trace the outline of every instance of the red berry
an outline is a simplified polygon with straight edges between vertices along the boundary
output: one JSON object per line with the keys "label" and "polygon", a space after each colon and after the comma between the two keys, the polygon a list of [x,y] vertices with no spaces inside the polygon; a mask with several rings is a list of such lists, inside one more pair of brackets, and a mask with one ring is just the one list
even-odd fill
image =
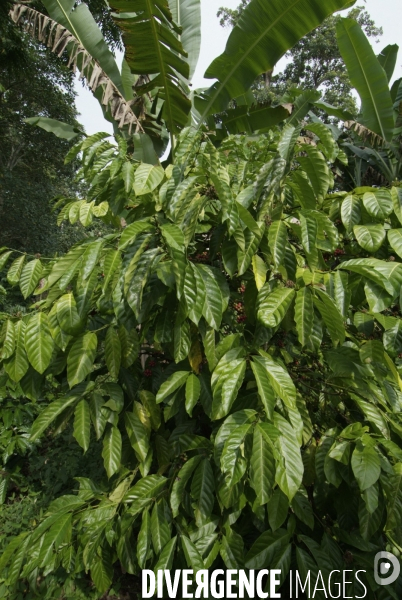
{"label": "red berry", "polygon": [[145,371],[144,369],[144,376],[147,377],[151,377],[152,375],[152,371],[150,369],[146,369]]}

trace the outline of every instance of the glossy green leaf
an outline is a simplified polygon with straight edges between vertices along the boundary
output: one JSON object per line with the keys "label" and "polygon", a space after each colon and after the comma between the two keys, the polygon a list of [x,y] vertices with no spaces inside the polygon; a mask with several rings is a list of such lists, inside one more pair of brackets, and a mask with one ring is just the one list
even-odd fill
{"label": "glossy green leaf", "polygon": [[370,487],[375,484],[379,477],[381,472],[381,468],[380,457],[373,447],[364,446],[359,442],[352,454],[351,465],[352,469],[358,483],[359,487],[362,492],[366,490]]}
{"label": "glossy green leaf", "polygon": [[23,269],[21,275],[19,283],[21,291],[25,299],[32,294],[38,284],[41,277],[43,271],[41,262],[39,259],[35,259],[35,260],[28,262]]}
{"label": "glossy green leaf", "polygon": [[354,234],[360,246],[365,250],[373,253],[377,251],[382,245],[386,237],[386,233],[383,226],[381,224],[373,225],[356,225],[353,229]]}
{"label": "glossy green leaf", "polygon": [[110,478],[119,469],[121,461],[122,439],[119,429],[115,426],[109,426],[104,437],[102,454],[104,465],[108,478]]}
{"label": "glossy green leaf", "polygon": [[12,285],[18,285],[25,261],[25,255],[21,255],[13,261],[7,272],[7,281]]}
{"label": "glossy green leaf", "polygon": [[258,505],[263,505],[267,503],[270,498],[272,491],[272,485],[275,479],[275,461],[272,450],[271,444],[267,441],[265,431],[258,425],[254,428],[253,442],[253,446],[250,464],[250,478],[251,484],[257,495]]}
{"label": "glossy green leaf", "polygon": [[119,336],[115,328],[112,325],[107,331],[105,341],[105,354],[106,364],[108,368],[110,374],[114,379],[118,378],[121,362],[121,344]]}
{"label": "glossy green leaf", "polygon": [[284,318],[292,302],[296,292],[290,288],[277,288],[272,291],[268,283],[260,290],[257,301],[257,315],[259,320],[267,327],[271,327],[273,328],[280,324]]}
{"label": "glossy green leaf", "polygon": [[75,438],[84,451],[84,453],[88,450],[90,442],[90,409],[87,400],[83,399],[77,404],[74,415],[74,432],[73,434]]}
{"label": "glossy green leaf", "polygon": [[27,322],[25,336],[25,346],[28,358],[33,367],[41,374],[47,369],[50,363],[52,356],[54,344],[50,332],[47,314],[39,312],[32,315]]}
{"label": "glossy green leaf", "polygon": [[162,384],[156,396],[156,402],[160,403],[166,398],[178,389],[184,385],[190,373],[186,371],[176,371]]}
{"label": "glossy green leaf", "polygon": [[4,366],[5,370],[13,381],[18,382],[23,378],[29,367],[29,362],[25,347],[26,331],[26,324],[21,320],[15,323],[14,333],[15,337],[15,350],[12,356],[5,361]]}
{"label": "glossy green leaf", "polygon": [[306,346],[308,343],[312,333],[314,318],[314,308],[313,297],[310,288],[304,287],[299,290],[296,295],[295,308],[295,319],[297,332],[299,341],[302,346]]}
{"label": "glossy green leaf", "polygon": [[347,231],[350,232],[354,229],[352,228],[359,223],[361,219],[361,203],[358,197],[352,195],[348,195],[342,202],[341,211],[341,215],[342,221]]}
{"label": "glossy green leaf", "polygon": [[67,377],[70,388],[84,380],[92,371],[97,349],[97,337],[95,333],[89,332],[76,339],[76,340],[71,347],[67,359]]}
{"label": "glossy green leaf", "polygon": [[275,360],[267,353],[262,350],[259,350],[260,356],[254,356],[252,361],[259,363],[264,368],[269,379],[272,387],[275,392],[284,402],[284,403],[290,407],[295,407],[296,399],[296,390],[293,382],[289,374],[281,364]]}
{"label": "glossy green leaf", "polygon": [[195,374],[190,374],[186,381],[186,402],[185,404],[186,410],[190,417],[192,416],[192,412],[198,401],[200,396],[201,390],[201,386],[200,382],[198,378]]}

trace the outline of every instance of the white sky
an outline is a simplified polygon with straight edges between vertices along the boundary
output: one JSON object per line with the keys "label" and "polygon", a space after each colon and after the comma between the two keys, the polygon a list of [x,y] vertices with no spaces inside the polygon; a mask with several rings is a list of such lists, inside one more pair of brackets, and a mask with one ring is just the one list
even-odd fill
{"label": "white sky", "polygon": [[[202,38],[200,58],[193,81],[193,87],[205,87],[211,85],[212,80],[205,80],[202,75],[214,58],[223,52],[230,29],[221,27],[216,16],[217,11],[222,5],[233,9],[239,4],[239,0],[201,0],[202,12]],[[401,46],[395,71],[394,78],[402,77],[402,35],[401,31],[402,15],[402,0],[358,0],[357,5],[364,5],[377,25],[383,27],[384,33],[379,43],[375,45],[375,52],[379,53],[386,45],[397,43]],[[76,80],[76,89],[78,93],[76,104],[79,114],[79,120],[84,126],[87,133],[92,134],[102,130],[112,133],[112,125],[105,120],[98,102],[89,90],[83,87],[81,82]],[[284,59],[277,64],[276,72],[282,71]],[[121,61],[121,55],[117,60]]]}

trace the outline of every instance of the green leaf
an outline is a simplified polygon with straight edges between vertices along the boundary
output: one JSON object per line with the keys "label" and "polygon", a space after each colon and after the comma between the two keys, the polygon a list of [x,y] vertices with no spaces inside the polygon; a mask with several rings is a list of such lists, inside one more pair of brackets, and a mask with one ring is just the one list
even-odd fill
{"label": "green leaf", "polygon": [[[229,36],[225,52],[214,60],[205,73],[205,77],[219,80],[196,102],[196,108],[201,113],[200,123],[208,115],[225,109],[230,99],[238,97],[248,90],[257,77],[273,68],[280,58],[307,33],[319,25],[327,16],[344,7],[344,0],[328,0],[324,6],[316,0],[297,0],[289,6],[277,0],[268,4],[260,0],[253,0],[244,10],[241,17]],[[288,27],[291,21],[293,27]]]}
{"label": "green leaf", "polygon": [[292,408],[296,408],[296,389],[292,380],[287,370],[276,361],[267,353],[262,350],[259,350],[260,356],[254,356],[253,361],[260,364],[265,370],[270,381],[272,387],[275,392],[284,402],[288,406]]}
{"label": "green leaf", "polygon": [[141,462],[145,462],[149,449],[150,427],[146,420],[143,407],[138,403],[134,403],[133,409],[133,413],[127,412],[125,414],[125,424],[131,445],[135,452],[137,457]]}
{"label": "green leaf", "polygon": [[353,229],[353,227],[359,223],[361,218],[361,203],[359,198],[352,195],[348,195],[343,201],[341,207],[341,218],[347,232],[351,232]]}
{"label": "green leaf", "polygon": [[145,509],[142,515],[142,522],[137,541],[137,555],[138,563],[141,569],[145,569],[146,562],[150,548],[151,544],[151,521],[148,509]]}
{"label": "green leaf", "polygon": [[20,278],[23,268],[25,260],[25,255],[21,255],[13,261],[7,273],[7,281],[12,285],[18,285]]}
{"label": "green leaf", "polygon": [[378,60],[385,72],[386,73],[388,82],[390,82],[392,78],[395,69],[399,47],[396,43],[392,45],[387,45],[377,57]]}
{"label": "green leaf", "polygon": [[90,400],[90,413],[92,422],[95,432],[97,441],[100,439],[105,429],[107,420],[107,409],[102,409],[103,405],[105,401],[102,395],[98,392],[94,392]]}
{"label": "green leaf", "polygon": [[393,533],[400,523],[402,516],[402,463],[399,462],[393,466],[393,473],[388,474],[381,480],[382,486],[386,495],[387,520],[385,530]]}
{"label": "green leaf", "polygon": [[[155,75],[148,84],[142,86],[144,91],[155,92],[160,87],[160,95],[163,101],[162,115],[170,132],[176,135],[187,123],[191,104],[182,89],[181,82],[189,77],[189,66],[183,57],[187,55],[177,35],[180,31],[174,23],[167,3],[156,8],[154,4],[144,2],[139,5],[136,0],[111,0],[110,5],[113,10],[120,13],[116,21],[123,32],[123,42],[126,49],[125,58],[132,73],[140,75]],[[139,21],[134,14],[139,12],[143,15]]]}
{"label": "green leaf", "polygon": [[265,432],[258,423],[254,429],[253,442],[253,446],[250,465],[250,482],[257,495],[258,505],[263,505],[267,503],[271,496],[272,490],[272,484],[275,479],[275,460],[272,451],[271,443],[267,441]]}
{"label": "green leaf", "polygon": [[237,396],[239,390],[242,385],[244,379],[247,363],[243,360],[236,364],[236,361],[234,361],[231,369],[222,376],[221,377],[216,385],[212,384],[213,390],[212,417],[213,420],[222,418],[227,415]]}
{"label": "green leaf", "polygon": [[201,456],[194,456],[187,461],[182,467],[178,473],[173,485],[172,490],[170,497],[170,503],[172,511],[173,517],[176,518],[179,513],[179,507],[183,500],[184,491],[187,483],[188,482],[201,459]]}
{"label": "green leaf", "polygon": [[82,132],[76,127],[61,121],[54,119],[46,117],[39,116],[37,117],[25,118],[23,121],[33,126],[37,126],[46,131],[55,134],[58,138],[65,139],[71,141],[80,134],[82,135]]}
{"label": "green leaf", "polygon": [[197,527],[202,526],[208,519],[211,515],[215,499],[215,486],[213,472],[210,463],[208,459],[203,459],[196,469],[192,480],[191,493],[196,502],[195,511],[195,518]]}
{"label": "green leaf", "polygon": [[15,335],[15,330],[14,323],[10,320],[6,320],[3,324],[1,332],[0,339],[2,341],[1,356],[0,354],[2,360],[9,358],[13,355],[15,348],[15,342],[16,344]]}
{"label": "green leaf", "polygon": [[177,538],[176,536],[170,540],[162,550],[157,563],[154,569],[155,574],[160,570],[172,570],[173,561],[177,542]]}
{"label": "green leaf", "polygon": [[159,493],[165,486],[167,482],[166,478],[159,475],[151,475],[142,478],[128,491],[124,499],[124,502],[133,502],[146,498],[150,499],[156,497]]}
{"label": "green leaf", "polygon": [[266,278],[267,266],[262,258],[255,254],[252,259],[252,266],[257,290],[260,290],[266,282]]}
{"label": "green leaf", "polygon": [[290,288],[277,288],[272,291],[269,284],[265,284],[259,292],[257,300],[257,315],[259,320],[267,327],[273,328],[279,325],[284,318],[292,302],[296,292]]}
{"label": "green leaf", "polygon": [[102,455],[104,462],[104,466],[109,479],[113,474],[117,472],[120,467],[122,446],[122,438],[119,429],[115,426],[109,426],[104,437]]}
{"label": "green leaf", "polygon": [[124,187],[127,195],[130,193],[133,187],[134,181],[134,177],[135,173],[134,166],[131,162],[127,161],[126,160],[123,164],[121,174],[122,174],[122,178],[124,182]]}
{"label": "green leaf", "polygon": [[281,432],[276,443],[280,453],[280,459],[277,463],[276,476],[275,480],[281,489],[291,502],[300,487],[302,481],[304,469],[303,463],[301,457],[300,450],[295,431],[283,417],[276,412],[274,415],[274,425]]}
{"label": "green leaf", "polygon": [[29,363],[25,348],[26,326],[24,322],[21,320],[14,325],[15,341],[15,350],[13,355],[4,362],[4,368],[13,381],[18,382],[22,379],[28,370],[29,366]]}
{"label": "green leaf", "polygon": [[115,379],[117,379],[119,374],[121,362],[121,344],[119,336],[116,330],[113,326],[110,326],[107,331],[105,341],[105,358],[107,367],[111,376]]}
{"label": "green leaf", "polygon": [[6,264],[13,251],[8,251],[0,255],[0,271],[2,271]]}
{"label": "green leaf", "polygon": [[243,455],[243,445],[245,438],[250,431],[251,427],[251,423],[244,423],[246,424],[239,425],[228,437],[225,441],[220,461],[222,471],[225,475],[226,483],[228,487],[231,487],[240,481],[246,471],[247,463]]}
{"label": "green leaf", "polygon": [[291,502],[291,506],[296,516],[312,530],[314,529],[314,516],[312,507],[308,499],[307,493],[304,488],[301,488],[296,494]]}
{"label": "green leaf", "polygon": [[390,229],[392,230],[388,230],[388,239],[389,243],[394,251],[398,254],[399,257],[402,257],[402,229]]}
{"label": "green leaf", "polygon": [[184,49],[187,54],[187,61],[189,65],[189,80],[193,77],[198,61],[201,44],[201,9],[200,0],[169,0],[169,5],[172,15],[173,21],[182,28],[180,39]]}
{"label": "green leaf", "polygon": [[382,245],[385,239],[386,235],[383,225],[379,224],[371,225],[358,225],[354,226],[353,231],[359,245],[365,250],[371,253],[375,253]]}
{"label": "green leaf", "polygon": [[287,229],[285,224],[280,220],[279,220],[272,223],[268,230],[268,240],[274,263],[278,267],[283,264],[285,256],[286,246],[288,242]]}
{"label": "green leaf", "polygon": [[24,298],[25,299],[32,294],[36,287],[41,277],[43,271],[41,262],[39,259],[35,259],[35,260],[28,262],[23,269],[21,275],[19,285]]}
{"label": "green leaf", "polygon": [[70,388],[84,380],[92,371],[97,349],[97,337],[95,333],[88,332],[77,339],[71,347],[67,359],[67,377]]}
{"label": "green leaf", "polygon": [[249,551],[245,559],[245,567],[248,569],[261,569],[272,562],[273,558],[280,549],[289,544],[289,535],[287,531],[279,528],[276,532],[266,531],[261,535],[256,540]]}
{"label": "green leaf", "polygon": [[258,393],[265,410],[268,419],[271,420],[273,416],[273,413],[276,402],[275,393],[270,381],[265,365],[260,362],[253,357],[253,360],[250,364],[254,374],[257,383]]}
{"label": "green leaf", "polygon": [[156,401],[159,405],[162,401],[178,389],[184,385],[190,373],[186,371],[176,371],[162,384],[156,396]]}
{"label": "green leaf", "polygon": [[83,398],[77,405],[74,415],[74,432],[73,434],[78,443],[83,449],[84,453],[88,450],[90,442],[90,410],[88,402]]}
{"label": "green leaf", "polygon": [[358,442],[352,455],[351,464],[352,469],[362,493],[370,487],[375,484],[379,477],[381,472],[381,464],[379,455],[373,447],[365,446],[360,442]]}
{"label": "green leaf", "polygon": [[134,191],[137,196],[148,194],[155,190],[162,181],[164,177],[164,171],[162,167],[150,165],[142,162],[135,172],[134,183]]}
{"label": "green leaf", "polygon": [[313,328],[314,318],[314,310],[313,297],[310,288],[304,287],[297,292],[295,304],[295,319],[297,332],[299,341],[302,346],[306,346],[310,340]]}
{"label": "green leaf", "polygon": [[220,328],[223,313],[226,307],[224,297],[227,293],[227,288],[222,286],[221,280],[217,279],[215,271],[205,266],[196,265],[196,269],[200,274],[205,286],[205,296],[203,310],[203,315],[210,326],[217,330]]}
{"label": "green leaf", "polygon": [[377,219],[384,220],[393,212],[393,205],[391,195],[389,190],[376,190],[372,192],[366,192],[363,197],[363,203],[366,209],[369,214]]}
{"label": "green leaf", "polygon": [[91,566],[91,577],[93,580],[97,589],[101,594],[107,591],[110,587],[112,583],[113,575],[113,566],[109,554],[102,549],[101,556],[97,555],[94,561]]}
{"label": "green leaf", "polygon": [[40,436],[56,418],[61,413],[70,406],[78,401],[86,391],[87,386],[83,384],[81,386],[77,386],[76,390],[72,390],[69,394],[49,404],[34,422],[31,430],[30,441],[34,441],[40,437]]}
{"label": "green leaf", "polygon": [[75,299],[72,292],[61,297],[57,302],[57,319],[62,330],[69,334],[75,334],[81,329],[81,319],[78,313]]}
{"label": "green leaf", "polygon": [[183,535],[181,538],[182,545],[187,564],[194,572],[205,569],[205,566],[201,556],[198,551],[195,545],[189,538]]}
{"label": "green leaf", "polygon": [[331,337],[334,346],[336,346],[343,343],[345,339],[345,329],[343,317],[335,303],[330,296],[318,288],[314,288],[314,292],[316,295],[314,298],[314,303],[321,315]]}
{"label": "green leaf", "polygon": [[161,551],[171,539],[169,525],[166,518],[165,507],[165,502],[163,499],[155,503],[151,516],[151,528],[152,544],[155,552],[158,556]]}
{"label": "green leaf", "polygon": [[280,528],[285,521],[288,515],[289,507],[289,502],[287,496],[282,492],[280,488],[276,488],[271,498],[268,503],[267,507],[268,513],[268,518],[269,524],[272,530],[275,531]]}
{"label": "green leaf", "polygon": [[387,77],[370,44],[358,23],[354,20],[342,18],[337,25],[337,36],[339,48],[346,65],[351,82],[358,92],[362,103],[362,114],[361,123],[370,130],[376,133],[386,140],[391,141],[394,129],[393,106],[388,85]]}
{"label": "green leaf", "polygon": [[192,412],[198,401],[200,396],[201,389],[201,385],[198,377],[194,374],[190,374],[186,381],[186,400],[185,404],[186,410],[190,417],[192,416]]}
{"label": "green leaf", "polygon": [[29,319],[26,327],[25,340],[25,346],[28,358],[35,370],[42,374],[48,367],[52,357],[54,345],[50,332],[47,314],[41,312],[32,315]]}

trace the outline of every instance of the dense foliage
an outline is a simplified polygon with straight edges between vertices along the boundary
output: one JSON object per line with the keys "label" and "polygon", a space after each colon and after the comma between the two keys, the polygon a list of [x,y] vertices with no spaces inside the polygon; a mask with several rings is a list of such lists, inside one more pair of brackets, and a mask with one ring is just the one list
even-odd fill
{"label": "dense foliage", "polygon": [[[352,84],[361,96],[362,113],[342,131],[308,113],[314,105],[341,119],[345,113],[306,92],[288,106],[249,105],[245,94],[257,76],[271,68],[282,54],[344,3],[299,0],[287,8],[282,1],[251,1],[231,35],[225,52],[206,71],[218,81],[208,90],[186,95],[186,79],[194,67],[199,47],[191,15],[200,8],[196,2],[172,3],[171,10],[181,22],[182,33],[165,4],[141,4],[141,19],[134,14],[134,0],[112,0],[116,22],[122,22],[126,56],[121,79],[105,43],[95,44],[95,21],[88,21],[87,38],[79,31],[77,16],[65,0],[45,0],[51,19],[56,19],[58,6],[65,8],[62,34],[79,60],[93,49],[99,57],[88,62],[87,79],[98,73],[105,112],[121,126],[113,142],[103,132],[80,141],[69,151],[66,161],[80,160],[79,180],[87,187],[86,197],[60,198],[57,204],[58,221],[92,227],[97,220],[110,228],[105,235],[94,231],[59,258],[47,260],[4,248],[0,256],[0,270],[6,267],[9,286],[19,289],[29,307],[0,315],[0,388],[4,469],[0,489],[2,501],[15,496],[25,455],[37,457],[51,436],[63,442],[75,465],[49,505],[42,499],[43,515],[35,513],[0,556],[3,598],[97,598],[126,589],[136,598],[141,569],[281,569],[282,595],[288,595],[290,569],[321,574],[327,583],[329,571],[352,571],[346,595],[381,600],[400,597],[401,581],[382,587],[374,579],[374,554],[388,547],[397,555],[402,551],[402,375],[401,298],[402,276],[402,188],[397,177],[380,187],[358,185],[351,175],[356,153],[344,136],[351,130],[393,161],[398,150],[401,82],[390,91],[388,62],[377,59],[358,23],[352,19],[339,19],[336,38]],[[15,21],[37,35],[38,14],[17,8]],[[172,144],[171,158],[163,167],[155,155],[161,153],[168,133]],[[86,467],[75,457],[79,447],[88,459]],[[228,110],[229,101],[244,94],[243,102]],[[66,124],[53,124],[55,134],[68,131]],[[116,104],[124,108],[127,119],[117,119]],[[184,61],[183,40],[188,40],[189,62]],[[321,587],[314,598],[328,597]]]}

